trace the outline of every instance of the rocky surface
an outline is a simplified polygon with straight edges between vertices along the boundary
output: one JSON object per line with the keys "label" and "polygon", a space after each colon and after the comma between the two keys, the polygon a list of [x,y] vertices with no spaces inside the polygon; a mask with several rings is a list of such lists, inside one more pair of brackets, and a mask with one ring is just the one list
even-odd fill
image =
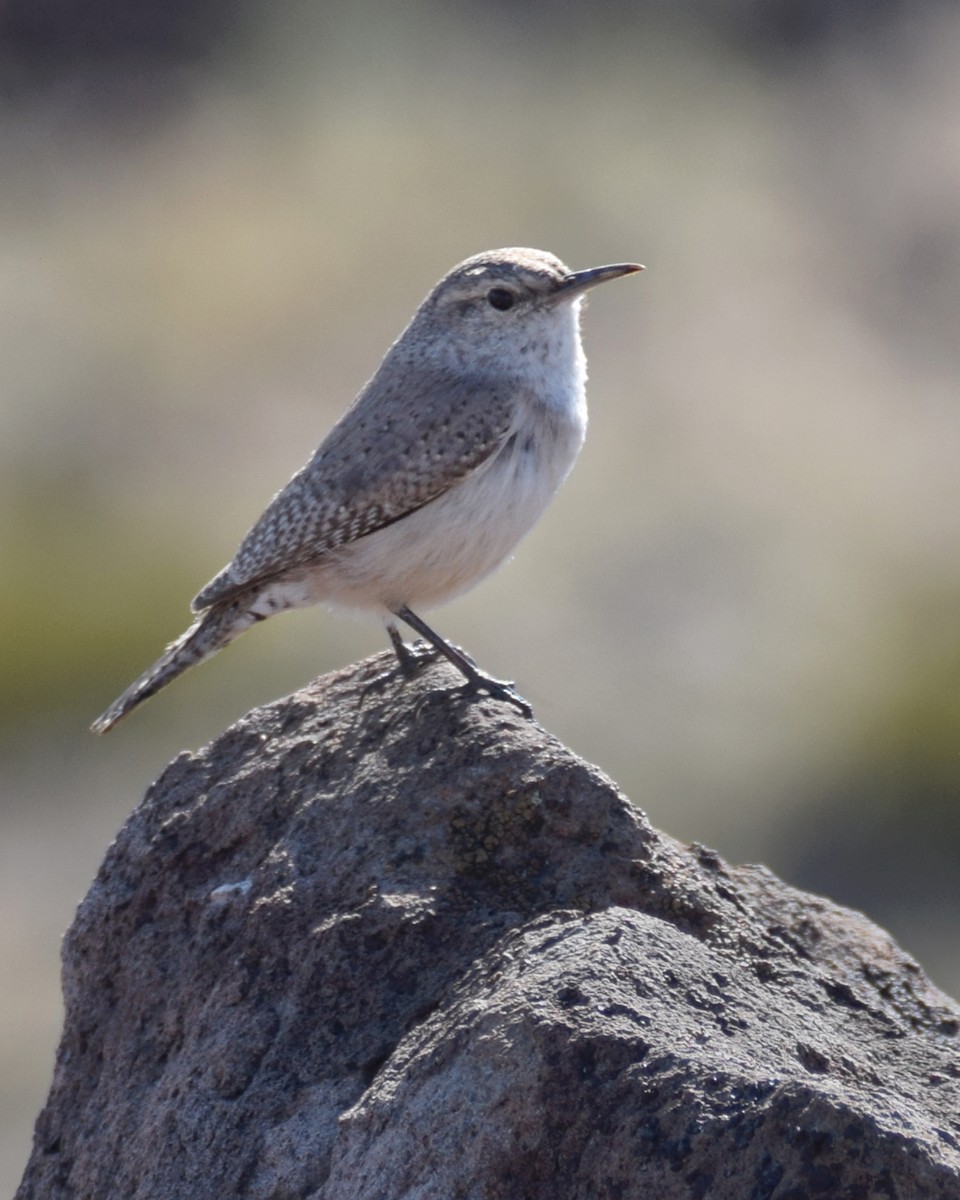
{"label": "rocky surface", "polygon": [[200,752],[180,755],[148,792],[112,845],[64,943],[66,1021],[53,1084],[18,1199],[253,1200],[640,1200],[960,1197],[960,1008],[936,990],[887,935],[860,915],[787,887],[762,868],[732,868],[701,847],[684,848],[655,830],[603,774],[501,703],[464,696],[451,669],[438,663],[410,684],[397,679],[383,655],[249,715]]}

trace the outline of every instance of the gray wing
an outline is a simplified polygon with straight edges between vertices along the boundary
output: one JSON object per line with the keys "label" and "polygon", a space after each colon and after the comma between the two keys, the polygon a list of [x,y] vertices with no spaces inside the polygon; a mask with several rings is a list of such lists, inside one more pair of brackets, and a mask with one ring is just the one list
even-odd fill
{"label": "gray wing", "polygon": [[399,383],[393,396],[375,377],[307,463],[276,496],[242,542],[231,563],[201,590],[191,605],[196,612],[258,583],[319,559],[325,553],[390,524],[430,502],[478,468],[508,438],[516,407],[516,392],[503,382],[467,381],[451,372],[418,381],[417,398],[411,401],[408,388]]}

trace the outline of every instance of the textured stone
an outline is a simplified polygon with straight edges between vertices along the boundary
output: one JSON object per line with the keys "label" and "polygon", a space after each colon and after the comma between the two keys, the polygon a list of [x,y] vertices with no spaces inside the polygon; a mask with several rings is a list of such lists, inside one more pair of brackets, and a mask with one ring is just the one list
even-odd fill
{"label": "textured stone", "polygon": [[960,1197],[960,1011],[878,927],[863,917],[786,886],[762,868],[732,868],[701,847],[685,848],[653,830],[604,775],[503,704],[464,696],[453,668],[434,665],[411,683],[399,681],[383,655],[246,717],[203,750],[178,757],[148,792],[114,842],[64,944],[65,1027],[53,1082],[18,1198],[413,1200],[640,1200]]}

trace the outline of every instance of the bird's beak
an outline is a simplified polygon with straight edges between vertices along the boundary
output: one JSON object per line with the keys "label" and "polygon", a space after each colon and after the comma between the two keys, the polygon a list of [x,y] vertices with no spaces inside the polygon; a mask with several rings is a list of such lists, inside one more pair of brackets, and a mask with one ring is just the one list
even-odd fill
{"label": "bird's beak", "polygon": [[598,267],[568,274],[559,284],[554,295],[565,299],[580,294],[601,283],[645,270],[641,264],[625,263]]}

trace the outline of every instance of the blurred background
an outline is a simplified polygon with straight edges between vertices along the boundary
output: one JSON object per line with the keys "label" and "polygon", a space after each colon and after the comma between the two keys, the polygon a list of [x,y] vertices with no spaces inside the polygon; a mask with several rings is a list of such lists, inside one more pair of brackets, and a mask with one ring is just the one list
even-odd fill
{"label": "blurred background", "polygon": [[385,646],[381,628],[312,610],[260,626],[100,741],[86,725],[187,624],[189,598],[227,561],[249,524],[340,414],[437,277],[466,255],[505,244],[548,248],[576,268],[637,258],[648,272],[595,292],[585,316],[592,419],[586,448],[562,495],[510,565],[435,620],[493,673],[516,679],[545,726],[613,776],[659,827],[862,909],[892,932],[945,990],[960,994],[960,71],[960,9],[955,3],[846,0],[597,0],[592,5],[279,0],[244,6],[216,0],[8,0],[0,6],[0,1021],[0,1190],[15,1188],[49,1079],[61,1020],[57,944],[117,828],[168,759],[211,738],[248,709]]}

